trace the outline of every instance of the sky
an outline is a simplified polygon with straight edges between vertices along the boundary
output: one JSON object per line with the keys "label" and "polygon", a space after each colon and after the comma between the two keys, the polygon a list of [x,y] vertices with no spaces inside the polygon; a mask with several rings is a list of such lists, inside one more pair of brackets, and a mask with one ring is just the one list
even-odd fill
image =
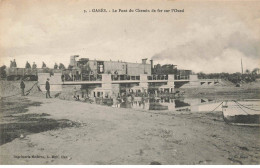
{"label": "sky", "polygon": [[[134,62],[140,62],[144,58],[153,59],[155,64],[173,64],[182,69],[188,69],[198,72],[212,73],[217,72],[227,72],[232,73],[241,71],[241,58],[243,62],[243,68],[251,70],[260,66],[260,1],[198,1],[194,1],[138,0],[112,0],[108,1],[100,0],[96,1],[84,0],[47,0],[43,1],[37,0],[0,0],[0,65],[10,65],[10,60],[16,59],[18,67],[24,67],[27,60],[31,65],[34,61],[40,68],[43,60],[49,67],[53,67],[54,63],[62,63],[68,67],[70,55],[78,55],[82,58]],[[156,10],[156,12],[112,12],[112,9],[141,10]],[[157,12],[157,9],[184,9],[184,12]],[[93,9],[101,8],[111,12],[89,12]]]}

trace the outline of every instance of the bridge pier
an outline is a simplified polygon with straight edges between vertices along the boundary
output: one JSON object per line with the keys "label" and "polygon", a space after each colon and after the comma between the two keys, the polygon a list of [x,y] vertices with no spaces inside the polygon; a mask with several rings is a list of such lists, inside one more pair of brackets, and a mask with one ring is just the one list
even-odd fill
{"label": "bridge pier", "polygon": [[175,83],[174,80],[174,75],[168,75],[168,80],[167,85],[169,88],[169,92],[172,93],[174,92]]}
{"label": "bridge pier", "polygon": [[175,83],[174,75],[168,75],[168,81],[167,79],[166,84],[163,85],[158,88],[158,91],[162,93],[168,92],[169,93],[174,93]]}
{"label": "bridge pier", "polygon": [[141,90],[141,92],[146,93],[148,92],[148,75],[146,74],[140,74],[140,82],[139,86]]}
{"label": "bridge pier", "polygon": [[102,85],[100,86],[98,86],[93,89],[91,89],[90,93],[91,97],[100,97],[107,98],[116,97],[118,95],[119,91],[119,84],[112,84],[111,74],[102,74],[102,80],[100,84]]}

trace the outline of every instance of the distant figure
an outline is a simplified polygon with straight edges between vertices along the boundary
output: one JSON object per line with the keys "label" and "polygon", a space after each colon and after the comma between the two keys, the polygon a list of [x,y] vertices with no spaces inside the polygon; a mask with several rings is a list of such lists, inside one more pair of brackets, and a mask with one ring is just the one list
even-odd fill
{"label": "distant figure", "polygon": [[59,69],[65,69],[65,67],[61,62],[59,65]]}
{"label": "distant figure", "polygon": [[57,63],[55,63],[54,68],[54,69],[58,69],[58,67]]}
{"label": "distant figure", "polygon": [[21,89],[21,96],[22,96],[26,95],[24,93],[25,85],[23,79],[21,79],[20,87]]}
{"label": "distant figure", "polygon": [[27,60],[25,67],[25,68],[30,69],[31,67],[31,66],[28,62]]}
{"label": "distant figure", "polygon": [[15,67],[16,69],[17,66],[15,58],[13,62],[13,67]]}
{"label": "distant figure", "polygon": [[42,64],[42,68],[46,68],[46,65],[43,61]]}
{"label": "distant figure", "polygon": [[45,84],[46,92],[46,98],[49,98],[47,97],[52,98],[50,95],[50,89],[49,78],[47,78],[46,85]]}
{"label": "distant figure", "polygon": [[35,62],[33,62],[32,68],[35,69],[37,68],[37,64],[36,66]]}
{"label": "distant figure", "polygon": [[13,61],[10,61],[10,68],[13,68]]}
{"label": "distant figure", "polygon": [[77,93],[77,89],[78,88],[74,87],[74,96],[75,100],[79,100],[79,95]]}
{"label": "distant figure", "polygon": [[65,77],[64,75],[61,75],[61,79],[64,83]]}
{"label": "distant figure", "polygon": [[72,81],[73,81],[73,76],[70,70],[69,76]]}

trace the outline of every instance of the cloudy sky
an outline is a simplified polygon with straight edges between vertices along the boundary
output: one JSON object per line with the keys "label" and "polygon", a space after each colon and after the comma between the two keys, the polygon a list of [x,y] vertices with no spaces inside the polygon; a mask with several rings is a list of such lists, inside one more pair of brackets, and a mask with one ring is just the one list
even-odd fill
{"label": "cloudy sky", "polygon": [[[240,71],[240,64],[241,58],[243,59],[244,69],[252,69],[260,66],[260,1],[242,1],[240,2],[230,1],[147,1],[113,0],[107,1],[67,0],[63,1],[59,0],[47,0],[43,1],[37,0],[0,0],[0,64],[9,66],[11,60],[15,58],[19,67],[24,67],[27,60],[31,63],[36,62],[39,68],[44,60],[48,67],[53,67],[54,63],[64,63],[67,67],[70,55],[79,55],[83,58],[106,60],[119,60],[133,62],[141,62],[142,58],[154,59],[154,63],[168,63],[178,65],[179,68],[190,69],[196,72],[236,72]],[[150,10],[155,9],[184,9],[184,13],[133,12],[121,13],[122,12],[113,13],[111,9],[134,9]],[[112,12],[102,13],[95,13],[88,10],[104,8]],[[89,11],[84,14],[84,10]]]}

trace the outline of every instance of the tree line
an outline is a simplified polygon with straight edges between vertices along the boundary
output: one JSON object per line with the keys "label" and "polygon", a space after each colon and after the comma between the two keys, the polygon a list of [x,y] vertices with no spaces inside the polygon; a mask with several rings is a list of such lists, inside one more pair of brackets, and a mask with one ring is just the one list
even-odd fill
{"label": "tree line", "polygon": [[260,72],[259,74],[260,69],[259,68],[255,68],[251,71],[247,69],[243,74],[239,72],[233,73],[223,73],[225,72],[219,73],[211,73],[207,74],[202,72],[197,73],[199,79],[224,79],[232,82],[233,83],[238,84],[236,83],[247,82],[245,83],[256,81],[257,78],[260,78]]}

